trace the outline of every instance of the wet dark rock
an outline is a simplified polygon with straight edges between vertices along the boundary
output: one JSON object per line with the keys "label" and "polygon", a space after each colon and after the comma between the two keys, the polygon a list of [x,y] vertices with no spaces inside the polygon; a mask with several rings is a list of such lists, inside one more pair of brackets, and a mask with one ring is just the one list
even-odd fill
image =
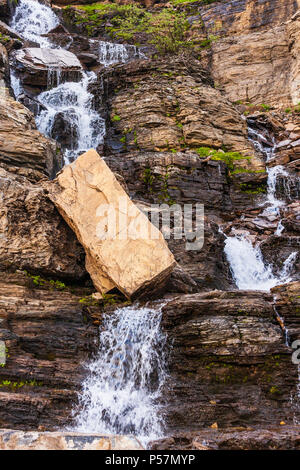
{"label": "wet dark rock", "polygon": [[6,48],[2,45],[0,43],[0,79],[2,83],[2,87],[8,86],[10,82],[10,76],[9,63],[8,56]]}
{"label": "wet dark rock", "polygon": [[[177,297],[164,306],[162,325],[172,345],[169,361],[170,377],[164,402],[168,431],[171,435],[175,432],[196,430],[216,424],[222,429],[232,426],[256,426],[279,425],[281,420],[290,425],[299,411],[297,407],[297,389],[298,377],[297,366],[291,362],[291,349],[285,345],[285,338],[280,326],[274,317],[273,296],[262,292],[237,291],[233,292],[212,291],[212,292]],[[285,309],[292,313],[294,306],[285,304]],[[293,317],[299,326],[299,318]]]}
{"label": "wet dark rock", "polygon": [[55,80],[55,74],[60,74],[60,81],[79,81],[81,78],[81,73],[82,67],[76,56],[70,52],[62,49],[27,48],[20,50],[11,54],[12,59],[22,84],[37,88],[36,92],[39,93],[48,87],[57,86],[57,77]]}
{"label": "wet dark rock", "polygon": [[0,0],[0,19],[3,21],[8,22],[11,12],[11,5],[10,5],[8,0]]}
{"label": "wet dark rock", "polygon": [[283,270],[284,266],[284,261],[288,259],[288,257],[294,254],[293,261],[286,267],[292,279],[295,280],[300,279],[300,232],[298,232],[298,235],[294,236],[285,235],[284,233],[280,236],[272,235],[265,240],[260,244],[261,251],[264,259],[266,263],[271,264],[274,269],[275,273],[279,273]]}
{"label": "wet dark rock", "polygon": [[54,122],[53,126],[51,130],[51,137],[56,140],[61,144],[63,148],[72,148],[72,145],[76,144],[78,137],[78,131],[79,133],[78,126],[74,124],[77,123],[78,117],[74,111],[73,113],[71,109],[66,112],[59,112],[55,115]]}
{"label": "wet dark rock", "polygon": [[0,168],[0,186],[2,197],[0,216],[1,235],[0,240],[0,271],[14,271],[18,269],[25,269],[38,275],[54,277],[75,282],[82,280],[87,276],[85,268],[85,256],[83,248],[78,242],[74,234],[65,223],[48,197],[46,192],[38,182],[44,176],[34,170],[10,168]]}
{"label": "wet dark rock", "polygon": [[[290,283],[275,287],[272,290],[272,294],[276,296],[276,309],[283,319],[285,325],[288,331],[289,340],[291,344],[300,338],[300,326],[299,322],[300,304],[300,281],[296,281]],[[300,405],[298,401],[298,409],[300,409]],[[299,358],[299,353],[297,357]]]}
{"label": "wet dark rock", "polygon": [[22,42],[22,38],[21,37],[16,31],[11,28],[5,23],[2,21],[0,21],[0,33],[11,38],[17,39],[21,42]]}
{"label": "wet dark rock", "polygon": [[264,427],[256,428],[231,427],[233,428],[219,430],[207,429],[200,430],[196,432],[176,434],[170,437],[153,442],[151,445],[151,450],[246,450],[300,450],[300,445],[299,430],[298,426],[291,426],[281,425],[283,426],[270,428]]}
{"label": "wet dark rock", "polygon": [[91,67],[96,65],[99,64],[99,60],[97,55],[96,54],[81,52],[83,53],[78,54],[77,56],[81,63],[87,67]]}
{"label": "wet dark rock", "polygon": [[[0,368],[0,427],[27,430],[37,430],[40,426],[44,429],[64,428],[70,419],[72,407],[76,401],[79,388],[85,372],[83,365],[88,356],[94,352],[97,346],[98,328],[92,323],[88,309],[80,303],[80,296],[66,291],[42,289],[34,285],[31,279],[21,274],[7,274],[0,280],[0,316],[1,320],[0,339],[5,341],[8,356],[5,366]],[[3,381],[8,385],[3,387]]]}

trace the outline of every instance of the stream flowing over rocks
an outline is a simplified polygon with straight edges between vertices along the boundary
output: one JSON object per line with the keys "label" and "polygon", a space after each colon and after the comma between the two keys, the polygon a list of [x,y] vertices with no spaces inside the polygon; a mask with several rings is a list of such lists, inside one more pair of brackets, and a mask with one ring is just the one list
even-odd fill
{"label": "stream flowing over rocks", "polygon": [[[5,362],[0,364],[0,449],[127,449],[184,450],[223,449],[300,449],[300,392],[299,355],[300,325],[300,103],[299,72],[300,1],[243,0],[211,2],[106,2],[95,7],[91,1],[82,2],[19,0],[15,4],[0,0],[0,342],[5,350]],[[154,210],[163,218],[168,207],[198,204],[204,204],[204,243],[201,250],[186,250],[186,239],[176,237],[176,226],[162,227],[167,239],[145,217]],[[131,220],[158,232],[156,239],[102,239],[98,238],[99,207],[108,202],[115,207],[122,196],[132,210]],[[169,42],[175,16],[182,29]]]}

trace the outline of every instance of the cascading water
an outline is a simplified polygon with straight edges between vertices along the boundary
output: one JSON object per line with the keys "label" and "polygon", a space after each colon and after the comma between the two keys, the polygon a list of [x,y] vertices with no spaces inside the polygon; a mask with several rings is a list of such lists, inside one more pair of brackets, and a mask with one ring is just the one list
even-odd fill
{"label": "cascading water", "polygon": [[[68,163],[89,148],[95,148],[102,143],[105,135],[105,122],[103,118],[99,116],[97,112],[93,110],[92,104],[93,96],[88,90],[89,85],[96,77],[94,73],[83,73],[83,79],[79,82],[69,82],[60,84],[56,87],[40,94],[38,99],[45,109],[43,109],[36,119],[37,126],[41,133],[60,141],[62,137],[62,145],[64,152],[65,162]],[[65,141],[66,133],[70,137]],[[58,121],[59,126],[55,126]]]}
{"label": "cascading water", "polygon": [[[273,272],[272,266],[268,265],[264,260],[259,246],[253,246],[246,233],[244,236],[238,235],[234,237],[227,237],[225,241],[225,253],[231,269],[233,277],[239,289],[258,290],[267,291],[279,284],[290,282],[292,280],[291,273],[298,254],[297,252],[291,253],[288,258],[284,261],[282,270],[276,275]],[[268,186],[267,197],[263,204],[266,207],[261,215],[270,214],[276,218],[280,217],[280,208],[285,205],[285,200],[278,199],[277,194],[278,179],[281,178],[284,196],[288,200],[292,200],[292,195],[291,186],[295,187],[294,180],[283,166],[278,165],[267,169],[268,177]],[[276,144],[273,138],[268,139],[262,134],[250,126],[249,129],[249,139],[254,145],[256,149],[265,155],[267,163],[274,156],[276,149]],[[279,237],[284,229],[280,218],[275,233]]]}
{"label": "cascading water", "polygon": [[16,76],[15,72],[12,70],[10,74],[11,87],[12,87],[16,101],[21,94],[23,90],[22,89],[21,83],[20,79]]}
{"label": "cascading water", "polygon": [[59,23],[59,19],[50,8],[34,0],[21,0],[17,5],[10,26],[16,31],[25,39],[37,43],[42,47],[52,47],[49,39],[43,36],[56,27]]}
{"label": "cascading water", "polygon": [[79,398],[79,411],[76,416],[75,427],[77,431],[136,435],[145,444],[150,440],[163,436],[163,418],[159,401],[167,376],[165,366],[166,360],[166,337],[160,329],[161,313],[161,308],[152,308],[129,306],[117,310],[111,314],[107,314],[104,320],[103,329],[100,334],[100,347],[97,357],[88,366],[88,375],[83,385],[83,391]]}
{"label": "cascading water", "polygon": [[281,272],[276,276],[273,274],[272,267],[264,262],[259,246],[254,247],[251,242],[246,236],[238,236],[234,237],[228,237],[225,241],[225,253],[231,268],[232,273],[237,286],[239,289],[268,291],[269,290],[277,285],[288,282],[292,280],[290,276],[293,266],[294,261],[296,260],[297,254],[296,252],[292,253],[285,261]]}
{"label": "cascading water", "polygon": [[107,66],[118,63],[125,63],[132,58],[137,58],[144,57],[144,55],[140,53],[136,46],[129,45],[117,44],[101,41],[99,41],[99,62],[104,65]]}
{"label": "cascading water", "polygon": [[[65,163],[69,163],[82,153],[90,148],[95,148],[102,143],[105,133],[105,121],[93,108],[93,98],[88,89],[90,84],[96,79],[96,74],[82,72],[82,80],[77,82],[60,83],[61,75],[59,68],[48,70],[48,91],[43,92],[36,98],[41,105],[41,111],[36,118],[36,123],[40,132],[60,142],[64,151]],[[33,0],[21,0],[16,9],[12,20],[11,25],[21,36],[37,43],[43,48],[51,48],[51,43],[44,35],[60,23],[52,9]],[[12,72],[12,85],[16,98],[21,94],[21,85],[15,74]]]}
{"label": "cascading water", "polygon": [[[48,90],[40,94],[36,100],[41,103],[40,112],[36,118],[37,128],[44,134],[60,142],[64,153],[65,164],[77,158],[77,156],[90,148],[96,148],[102,143],[106,132],[104,119],[93,109],[93,98],[89,90],[89,86],[96,78],[96,74],[82,72],[82,80],[78,82],[61,83],[60,70],[56,69],[49,69],[48,78]],[[34,0],[20,0],[11,22],[11,26],[24,38],[39,44],[41,48],[56,48],[45,35],[59,24],[58,18],[50,8]],[[135,46],[109,43],[90,39],[90,42],[98,52],[99,62],[106,66],[117,63],[124,63],[132,58],[145,57]],[[12,72],[11,79],[16,99],[22,93],[21,85],[16,75]]]}

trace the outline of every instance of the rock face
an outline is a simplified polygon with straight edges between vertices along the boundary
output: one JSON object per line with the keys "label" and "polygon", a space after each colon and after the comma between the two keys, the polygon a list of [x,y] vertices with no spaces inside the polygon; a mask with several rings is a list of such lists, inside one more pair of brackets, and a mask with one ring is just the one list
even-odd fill
{"label": "rock face", "polygon": [[1,197],[0,218],[0,271],[23,269],[46,276],[63,278],[75,281],[83,278],[86,274],[84,266],[85,255],[81,246],[77,241],[74,234],[63,220],[53,204],[48,198],[43,188],[38,184],[31,183],[27,178],[32,176],[30,172],[10,167],[8,171],[0,167],[0,193]]}
{"label": "rock face", "polygon": [[6,85],[9,81],[9,66],[8,55],[6,50],[4,46],[0,44],[0,77],[1,91],[1,95],[6,94],[5,89]]}
{"label": "rock face", "polygon": [[[241,100],[256,104],[264,103],[276,106],[288,106],[291,102],[296,105],[300,100],[299,89],[299,83],[297,64],[297,57],[299,29],[298,17],[291,18],[300,6],[298,1],[289,0],[285,2],[264,0],[241,0],[234,2],[224,2],[211,5],[202,10],[202,18],[207,29],[211,33],[217,35],[217,39],[212,48],[212,74],[217,85],[223,87],[231,102]],[[224,73],[224,64],[226,64],[226,73]]]}
{"label": "rock face", "polygon": [[16,31],[11,28],[5,23],[2,21],[0,21],[0,33],[3,35],[8,36],[12,38],[17,39],[21,41],[22,39]]}
{"label": "rock face", "polygon": [[85,374],[84,363],[97,347],[98,329],[89,318],[93,307],[87,307],[80,301],[85,292],[82,288],[80,296],[72,294],[67,289],[61,290],[53,287],[46,289],[41,284],[33,282],[31,278],[21,274],[5,274],[5,278],[1,273],[0,288],[0,340],[5,341],[7,361],[4,367],[0,367],[0,427],[28,430],[37,429],[41,426],[49,431],[57,426],[64,428],[71,418],[71,409],[76,401],[81,382]]}
{"label": "rock face", "polygon": [[296,281],[288,284],[276,287],[272,289],[272,293],[274,293],[277,299],[276,308],[279,314],[284,318],[284,322],[286,327],[287,328],[291,343],[296,340],[299,340],[300,336],[299,311],[300,313],[300,299],[299,295],[300,289],[300,281]]}
{"label": "rock face", "polygon": [[[170,380],[168,387],[165,409],[169,433],[206,427],[217,423],[220,429],[230,426],[278,426],[282,420],[287,424],[293,424],[293,420],[298,418],[297,397],[298,370],[291,360],[291,349],[286,346],[283,332],[275,317],[272,295],[260,292],[240,291],[231,292],[213,291],[211,292],[178,297],[163,307],[163,328],[167,331],[172,347],[170,359]],[[285,308],[299,327],[299,321],[293,313],[294,304],[285,303]]]}
{"label": "rock face", "polygon": [[143,450],[143,448],[137,439],[132,436],[109,436],[98,434],[89,434],[66,432],[48,432],[44,433],[32,432],[26,432],[8,430],[4,430],[0,432],[0,449],[3,450],[95,450]]}
{"label": "rock face", "polygon": [[279,450],[300,450],[300,445],[299,430],[298,426],[283,426],[279,427],[254,429],[250,428],[247,429],[239,428],[228,430],[217,430],[207,429],[192,433],[181,434],[152,443],[152,450],[171,450],[175,449],[190,450]]}
{"label": "rock face", "polygon": [[[0,344],[5,346],[6,362],[0,366],[0,427],[9,429],[0,433],[0,448],[68,449],[72,448],[139,449],[139,444],[127,437],[44,433],[70,424],[81,384],[87,372],[83,364],[98,350],[99,324],[102,328],[103,309],[87,287],[85,265],[101,294],[117,288],[129,298],[153,291],[164,294],[162,326],[170,341],[169,375],[161,401],[169,438],[153,445],[153,449],[252,449],[299,448],[299,430],[292,424],[299,421],[299,369],[291,360],[293,349],[286,344],[286,327],[291,342],[299,339],[299,281],[276,287],[269,293],[236,290],[224,252],[224,236],[219,227],[228,235],[249,231],[251,239],[259,242],[265,260],[273,264],[275,273],[282,270],[282,261],[299,248],[299,188],[295,175],[300,168],[299,75],[299,0],[244,0],[167,4],[163,1],[141,0],[154,18],[165,6],[184,16],[190,26],[184,37],[184,49],[165,55],[155,51],[154,37],[136,27],[129,41],[141,44],[148,60],[128,44],[130,62],[123,64],[124,50],[118,45],[122,64],[103,67],[105,53],[95,36],[126,43],[131,31],[113,31],[119,20],[125,25],[128,2],[121,0],[122,8],[98,16],[97,10],[55,9],[71,30],[61,24],[47,34],[53,45],[71,50],[28,48],[15,53],[21,42],[7,26],[0,23],[0,32],[14,39],[0,39],[0,107]],[[38,134],[31,113],[10,97],[8,52],[25,91],[20,99],[38,113],[37,94],[65,80],[78,81],[84,67],[98,72],[98,79],[89,83],[94,108],[106,121],[107,134],[99,149],[105,162],[92,150],[59,173],[55,182],[44,182],[46,174],[52,176],[61,163],[56,157],[55,144]],[[148,230],[151,226],[141,211],[147,211],[151,203],[166,206],[153,209],[162,214],[173,204],[205,204],[204,247],[197,251],[186,251],[185,240],[175,240],[173,226],[168,246],[156,228],[157,240],[139,239],[132,233],[140,221]],[[267,178],[265,158],[249,141],[247,124],[260,132],[261,145],[270,148],[276,141],[276,151],[266,166],[284,165],[292,174],[290,183],[279,177],[275,195],[286,201],[275,216],[262,207],[266,202]],[[130,239],[115,239],[102,208],[109,202],[122,217],[126,211],[116,205],[122,197],[130,207]],[[51,135],[69,148],[77,135],[68,119],[73,111],[60,110]],[[8,8],[6,0],[0,0],[0,18]],[[40,431],[28,434],[9,430],[13,428]],[[274,234],[280,219],[284,229],[281,235]],[[116,231],[123,234],[119,218]],[[284,109],[267,111],[271,105]],[[293,267],[299,269],[299,255]]]}
{"label": "rock face", "polygon": [[[60,79],[64,81],[79,81],[81,77],[81,72],[82,68],[81,64],[75,55],[66,50],[60,49],[32,48],[27,48],[14,52],[12,55],[21,80],[24,85],[43,87],[48,87],[51,72],[58,72],[60,75]],[[55,82],[51,85],[54,86]]]}
{"label": "rock face", "polygon": [[24,166],[46,174],[52,177],[61,165],[60,159],[56,152],[56,143],[48,139],[37,131],[32,113],[20,103],[17,102],[8,95],[8,90],[0,90],[0,118],[1,122],[0,135],[0,161],[6,165],[19,166]]}
{"label": "rock face", "polygon": [[219,91],[212,87],[210,80],[200,61],[190,59],[188,65],[185,60],[175,59],[172,65],[159,61],[142,61],[115,68],[113,77],[109,71],[110,87],[118,87],[118,93],[111,100],[111,108],[112,130],[108,131],[107,146],[114,152],[115,138],[121,139],[123,151],[133,150],[140,151],[176,151],[201,147],[224,148],[228,151],[240,152],[244,156],[250,158],[240,161],[240,165],[257,170],[264,168],[264,164],[247,139],[247,130],[245,121],[241,120],[239,113],[222,95]]}
{"label": "rock face", "polygon": [[[116,287],[129,298],[143,291],[160,287],[167,279],[175,265],[175,261],[158,229],[151,225],[146,216],[132,203],[123,189],[105,163],[95,151],[91,150],[81,156],[73,163],[62,170],[53,184],[47,185],[49,195],[66,221],[76,233],[79,240],[84,247],[87,255],[86,267],[98,291],[104,293]],[[109,210],[113,210],[113,218],[109,219],[107,215]],[[122,214],[128,215],[124,220]]]}
{"label": "rock face", "polygon": [[[173,235],[167,240],[170,249],[174,255],[177,262],[191,278],[185,284],[186,293],[202,288],[227,288],[230,284],[230,275],[223,251],[224,246],[223,242],[224,238],[218,231],[217,222],[220,214],[219,209],[231,211],[233,207],[229,194],[230,189],[226,175],[226,165],[222,162],[212,161],[202,162],[195,153],[179,152],[175,154],[167,152],[146,152],[136,153],[132,152],[118,158],[114,155],[106,158],[106,162],[114,172],[123,176],[127,184],[129,192],[133,198],[141,203],[153,204],[159,205],[168,204],[179,204],[182,208],[184,204],[205,204],[205,222],[204,245],[200,251],[186,250],[185,240],[174,239]],[[208,216],[209,212],[215,214],[211,220]]]}
{"label": "rock face", "polygon": [[[186,251],[184,242],[170,237],[169,247],[183,270],[192,277],[193,282],[185,283],[185,293],[199,289],[229,288],[231,277],[223,252],[223,241],[216,224],[221,222],[225,214],[228,219],[236,212],[255,207],[261,192],[266,190],[265,162],[255,151],[248,139],[246,121],[240,118],[240,113],[217,89],[213,88],[209,76],[199,60],[192,58],[187,59],[175,57],[169,65],[161,59],[149,61],[138,61],[119,66],[104,72],[104,90],[108,90],[107,99],[111,118],[105,142],[105,159],[110,168],[125,179],[131,197],[138,201],[154,204],[204,204],[206,219],[204,248],[199,251]],[[220,149],[217,158],[201,158],[201,147],[212,151]]]}
{"label": "rock face", "polygon": [[291,57],[292,57],[290,70],[291,74],[290,82],[291,84],[290,88],[291,100],[294,105],[296,105],[299,103],[300,93],[300,74],[299,69],[300,42],[299,36],[300,28],[300,11],[298,11],[291,19],[287,24],[287,32],[289,39],[289,43],[291,50]]}
{"label": "rock face", "polygon": [[8,3],[8,0],[0,0],[0,16],[1,20],[8,21],[10,14],[10,7]]}

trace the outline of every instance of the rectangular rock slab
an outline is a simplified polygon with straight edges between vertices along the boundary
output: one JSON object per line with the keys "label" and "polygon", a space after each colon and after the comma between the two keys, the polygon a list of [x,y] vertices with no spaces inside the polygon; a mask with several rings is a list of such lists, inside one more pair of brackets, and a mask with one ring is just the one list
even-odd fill
{"label": "rectangular rock slab", "polygon": [[[162,286],[169,276],[176,264],[173,254],[169,250],[161,232],[149,222],[147,218],[130,199],[117,180],[113,173],[95,150],[89,150],[74,162],[63,169],[54,181],[47,183],[49,195],[63,217],[76,234],[86,253],[86,267],[97,290],[103,294],[116,287],[120,291],[128,298],[136,297],[146,291],[158,289]],[[112,226],[109,222],[107,207],[115,214],[116,226],[116,231],[111,230]]]}
{"label": "rectangular rock slab", "polygon": [[61,49],[39,48],[24,48],[26,49],[18,50],[15,54],[16,60],[22,64],[31,68],[42,69],[53,68],[58,69],[56,68],[71,70],[82,70],[82,66],[76,55],[67,50]]}

